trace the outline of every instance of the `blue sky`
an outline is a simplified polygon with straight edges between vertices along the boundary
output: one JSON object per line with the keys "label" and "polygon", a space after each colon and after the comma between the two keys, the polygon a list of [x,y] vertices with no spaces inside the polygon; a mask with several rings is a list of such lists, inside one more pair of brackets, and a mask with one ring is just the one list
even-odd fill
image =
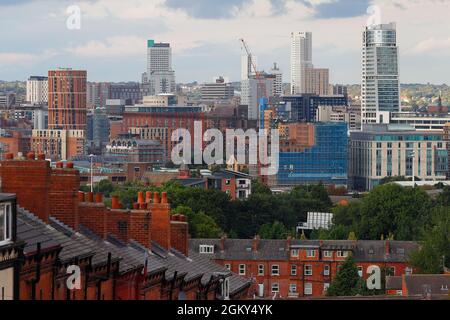
{"label": "blue sky", "polygon": [[[170,0],[89,0],[77,1],[55,0],[0,0],[0,34],[2,41],[0,48],[0,80],[24,80],[30,75],[45,75],[48,69],[59,67],[69,67],[87,69],[89,81],[138,81],[146,65],[146,38],[171,43],[173,49],[173,63],[178,82],[197,81],[201,82],[210,81],[214,76],[223,75],[232,80],[239,80],[242,49],[238,39],[244,37],[258,60],[260,69],[269,69],[273,62],[278,62],[284,73],[284,81],[289,82],[290,54],[290,31],[313,31],[313,61],[315,66],[330,68],[331,81],[335,83],[360,83],[361,33],[369,18],[368,9],[370,5],[383,22],[396,21],[400,51],[401,82],[450,83],[450,23],[447,17],[450,10],[450,0]],[[81,30],[70,30],[66,27],[67,7],[77,5],[81,10]]]}

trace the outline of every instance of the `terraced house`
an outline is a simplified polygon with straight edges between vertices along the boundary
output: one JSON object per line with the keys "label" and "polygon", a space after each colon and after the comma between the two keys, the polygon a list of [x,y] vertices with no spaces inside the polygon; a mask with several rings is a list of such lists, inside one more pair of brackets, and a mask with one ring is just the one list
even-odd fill
{"label": "terraced house", "polygon": [[323,296],[331,282],[336,275],[339,267],[348,255],[353,255],[357,265],[359,275],[365,278],[369,277],[368,268],[374,265],[383,270],[385,275],[394,276],[408,275],[413,273],[413,269],[408,265],[408,258],[410,253],[417,248],[417,244],[413,242],[401,241],[387,241],[315,240],[263,240],[256,236],[253,240],[235,239],[228,239],[224,236],[220,239],[190,239],[190,252],[194,251],[222,265],[227,269],[251,280],[253,285],[248,293],[256,298],[307,298]]}
{"label": "terraced house", "polygon": [[189,251],[188,240],[188,224],[184,215],[170,215],[171,208],[165,193],[139,193],[132,210],[124,209],[117,198],[113,197],[112,208],[105,207],[101,194],[79,193],[79,173],[70,162],[64,167],[61,162],[53,169],[41,154],[37,158],[31,153],[25,158],[16,158],[10,153],[0,164],[1,191],[0,196],[0,232],[0,290],[3,299],[45,300],[167,300],[238,299],[247,297],[250,281],[211,261],[208,257]]}

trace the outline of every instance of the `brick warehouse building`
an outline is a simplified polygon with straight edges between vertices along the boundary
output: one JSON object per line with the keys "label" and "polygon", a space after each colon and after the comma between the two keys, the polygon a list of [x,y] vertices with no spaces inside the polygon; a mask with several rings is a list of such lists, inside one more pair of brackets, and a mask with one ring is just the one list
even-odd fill
{"label": "brick warehouse building", "polygon": [[[246,296],[251,282],[214,263],[210,259],[188,249],[188,225],[185,217],[180,215],[170,215],[170,205],[165,194],[139,193],[132,210],[124,210],[117,197],[112,199],[112,208],[107,208],[103,203],[102,194],[79,193],[79,173],[70,162],[64,168],[61,162],[53,169],[41,154],[36,158],[31,152],[26,158],[15,159],[11,153],[0,164],[1,191],[16,195],[1,198],[9,200],[9,207],[13,207],[17,197],[17,217],[9,232],[18,238],[0,242],[0,252],[13,247],[20,251],[20,265],[15,269],[17,281],[7,282],[14,297],[26,300],[70,300],[185,299],[238,299]],[[73,265],[79,266],[81,272],[80,289],[69,290],[67,283]],[[11,264],[0,264],[0,271],[18,261],[11,258]]]}
{"label": "brick warehouse building", "polygon": [[194,251],[209,258],[241,276],[246,277],[252,281],[252,287],[248,293],[261,298],[270,298],[274,296],[281,298],[307,298],[323,296],[327,288],[336,274],[340,265],[349,254],[353,255],[358,268],[358,272],[364,279],[368,277],[367,268],[372,265],[376,265],[388,275],[393,276],[399,276],[412,273],[413,269],[408,266],[408,258],[410,253],[417,248],[417,243],[405,241],[370,241],[360,240],[356,241],[344,240],[262,240],[257,236],[253,239],[228,239],[224,236],[220,239],[190,239],[190,252]]}

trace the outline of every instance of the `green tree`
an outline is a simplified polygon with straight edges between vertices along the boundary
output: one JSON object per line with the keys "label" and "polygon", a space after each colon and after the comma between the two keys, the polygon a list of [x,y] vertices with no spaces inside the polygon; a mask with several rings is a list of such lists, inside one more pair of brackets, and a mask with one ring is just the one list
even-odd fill
{"label": "green tree", "polygon": [[430,218],[430,213],[431,201],[426,192],[418,188],[407,188],[393,184],[388,184],[374,188],[362,201],[360,215],[356,217],[357,221],[352,222],[356,225],[355,231],[359,239],[377,239],[382,235],[388,236],[389,234],[393,234],[397,240],[418,240],[421,235],[421,230]]}
{"label": "green tree", "polygon": [[358,273],[357,267],[354,260],[350,254],[343,263],[340,268],[327,291],[327,296],[353,296],[359,294],[362,287]]}
{"label": "green tree", "polygon": [[286,239],[289,233],[285,226],[280,222],[278,221],[273,222],[275,223],[269,224],[265,224],[261,226],[258,233],[262,239]]}
{"label": "green tree", "polygon": [[202,212],[194,214],[190,222],[192,225],[192,229],[191,236],[194,238],[218,238],[222,234],[222,230],[220,228],[216,223],[214,219]]}
{"label": "green tree", "polygon": [[449,268],[450,264],[450,207],[438,207],[433,210],[432,222],[431,225],[426,228],[423,233],[423,239],[422,246],[417,251],[413,252],[410,258],[410,261],[412,265],[418,268],[424,273],[435,274],[444,272],[444,265]]}
{"label": "green tree", "polygon": [[110,180],[108,179],[103,179],[105,180],[101,180],[97,185],[96,184],[94,189],[101,193],[106,197],[109,197],[110,195],[114,190],[114,186]]}

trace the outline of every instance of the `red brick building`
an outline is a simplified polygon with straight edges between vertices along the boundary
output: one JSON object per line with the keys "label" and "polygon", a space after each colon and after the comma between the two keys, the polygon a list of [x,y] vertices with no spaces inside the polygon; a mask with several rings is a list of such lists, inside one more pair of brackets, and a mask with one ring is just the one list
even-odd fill
{"label": "red brick building", "polygon": [[[79,173],[70,162],[64,167],[61,162],[53,169],[41,154],[36,158],[31,152],[26,159],[14,159],[13,154],[8,154],[5,161],[0,162],[1,192],[16,193],[18,206],[16,228],[18,241],[24,241],[23,257],[19,277],[18,295],[20,299],[43,300],[66,300],[187,299],[238,299],[246,296],[250,285],[249,281],[232,273],[205,257],[188,251],[188,224],[184,216],[172,215],[166,194],[139,193],[132,210],[124,209],[117,198],[112,198],[112,208],[105,207],[101,194],[79,193]],[[69,287],[74,266],[80,270],[79,287]],[[223,292],[222,287],[230,289]]]}
{"label": "red brick building", "polygon": [[82,70],[62,69],[57,70],[49,70],[48,73],[48,128],[58,130],[86,130],[86,88],[87,72]]}
{"label": "red brick building", "polygon": [[285,240],[262,240],[257,237],[251,240],[221,238],[217,240],[205,239],[190,239],[190,249],[210,258],[233,272],[252,280],[253,285],[249,293],[262,298],[277,297],[282,298],[305,298],[322,296],[335,276],[341,263],[345,260],[348,255],[353,255],[357,265],[360,277],[368,278],[367,270],[369,266],[376,265],[388,275],[395,275],[410,274],[414,271],[408,265],[408,256],[417,246],[415,242],[399,241],[384,241],[298,240],[289,239]]}

